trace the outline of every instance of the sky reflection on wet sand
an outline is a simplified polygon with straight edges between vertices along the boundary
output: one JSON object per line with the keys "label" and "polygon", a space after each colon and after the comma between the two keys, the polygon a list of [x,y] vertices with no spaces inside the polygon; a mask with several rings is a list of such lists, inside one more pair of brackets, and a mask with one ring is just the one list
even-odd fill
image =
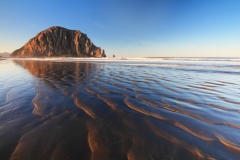
{"label": "sky reflection on wet sand", "polygon": [[237,159],[240,155],[240,108],[240,86],[239,82],[240,76],[240,65],[225,65],[220,62],[199,64],[186,62],[162,63],[126,62],[99,63],[95,62],[65,62],[10,60],[1,60],[0,65],[0,140],[0,159],[114,159],[204,159],[208,158],[225,159]]}

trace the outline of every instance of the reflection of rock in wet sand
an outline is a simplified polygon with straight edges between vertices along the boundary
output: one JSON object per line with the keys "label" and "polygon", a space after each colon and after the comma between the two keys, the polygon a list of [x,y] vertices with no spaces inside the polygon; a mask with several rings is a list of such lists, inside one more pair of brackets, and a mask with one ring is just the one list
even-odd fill
{"label": "reflection of rock in wet sand", "polygon": [[[204,159],[214,157],[218,159],[229,157],[233,159],[239,156],[239,144],[230,135],[224,137],[224,130],[230,130],[237,134],[238,128],[237,119],[227,121],[221,117],[221,111],[227,111],[220,108],[208,106],[199,96],[204,97],[204,92],[197,92],[198,95],[190,93],[197,91],[185,86],[181,86],[172,79],[160,74],[152,73],[126,66],[122,68],[107,64],[81,63],[62,63],[31,61],[13,61],[24,69],[14,83],[10,83],[0,90],[1,92],[13,96],[6,101],[0,101],[0,126],[1,130],[0,155],[3,159],[87,159],[95,160],[118,159],[140,160],[151,159]],[[220,114],[214,115],[210,114],[212,110]],[[146,74],[148,74],[148,78],[139,78]],[[221,97],[211,94],[213,99]],[[221,98],[225,104],[231,102]],[[25,76],[25,81],[21,80],[21,76]],[[211,93],[214,89],[205,91]],[[23,97],[20,93],[27,93]]]}

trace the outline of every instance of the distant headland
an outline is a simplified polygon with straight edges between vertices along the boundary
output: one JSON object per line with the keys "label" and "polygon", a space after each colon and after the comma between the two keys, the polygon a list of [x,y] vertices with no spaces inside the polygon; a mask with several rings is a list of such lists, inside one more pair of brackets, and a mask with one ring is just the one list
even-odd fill
{"label": "distant headland", "polygon": [[9,57],[11,53],[5,52],[4,53],[0,53],[0,57]]}
{"label": "distant headland", "polygon": [[100,57],[106,57],[105,52],[104,50],[99,47],[95,46],[87,36],[86,34],[82,33],[78,30],[71,30],[61,27],[57,26],[53,26],[39,33],[34,37],[27,42],[24,46],[19,49],[16,50],[9,56],[14,57]]}

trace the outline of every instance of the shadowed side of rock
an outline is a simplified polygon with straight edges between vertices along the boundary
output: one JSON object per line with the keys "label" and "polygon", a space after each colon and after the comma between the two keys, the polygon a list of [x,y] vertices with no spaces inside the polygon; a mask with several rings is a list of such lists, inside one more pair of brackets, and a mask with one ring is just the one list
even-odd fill
{"label": "shadowed side of rock", "polygon": [[103,51],[100,47],[95,46],[87,36],[86,34],[82,33],[78,30],[69,30],[65,28],[56,26],[54,26],[37,34],[34,38],[30,39],[24,46],[19,49],[15,50],[11,55],[11,57],[47,57],[58,56],[81,57],[106,57],[105,53],[104,49]]}

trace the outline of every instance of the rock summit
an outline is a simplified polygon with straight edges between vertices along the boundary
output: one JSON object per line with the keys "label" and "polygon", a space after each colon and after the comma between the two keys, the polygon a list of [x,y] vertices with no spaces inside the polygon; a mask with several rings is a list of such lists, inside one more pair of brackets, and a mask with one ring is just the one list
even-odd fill
{"label": "rock summit", "polygon": [[61,27],[57,26],[53,26],[39,33],[33,38],[28,41],[24,46],[19,49],[15,50],[11,55],[11,57],[59,57],[63,56],[72,57],[106,57],[105,52],[104,50],[99,47],[95,46],[87,36],[86,34],[82,33],[78,30],[71,30]]}

